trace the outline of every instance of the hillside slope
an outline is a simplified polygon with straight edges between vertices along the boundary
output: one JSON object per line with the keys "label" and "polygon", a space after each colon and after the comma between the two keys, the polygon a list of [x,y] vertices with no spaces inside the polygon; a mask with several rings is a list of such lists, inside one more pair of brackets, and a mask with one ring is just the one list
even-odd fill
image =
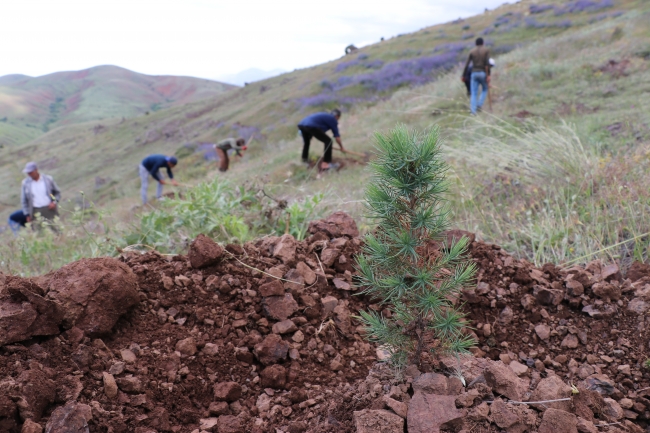
{"label": "hillside slope", "polygon": [[164,76],[152,76],[141,74],[115,66],[99,66],[79,71],[59,72],[38,77],[31,77],[16,74],[0,77],[0,145],[18,145],[26,142],[25,137],[34,138],[57,126],[108,118],[130,117],[163,108],[187,103],[216,96],[236,87],[223,83],[190,77]]}
{"label": "hillside slope", "polygon": [[[466,146],[479,142],[478,136],[460,137],[460,132],[481,127],[470,122],[459,67],[477,35],[483,35],[496,54],[497,64],[494,79],[494,110],[481,119],[515,119],[516,123],[531,116],[558,125],[558,117],[576,123],[577,133],[589,146],[611,152],[643,142],[647,136],[643,125],[650,124],[640,92],[647,92],[649,39],[647,23],[649,5],[645,2],[628,0],[578,2],[556,2],[540,11],[540,4],[525,1],[493,10],[472,18],[425,29],[378,43],[335,61],[262,81],[211,99],[185,104],[129,119],[113,119],[59,127],[18,149],[0,150],[0,178],[7,187],[0,192],[0,212],[5,215],[18,206],[20,170],[26,160],[36,159],[46,172],[54,175],[64,190],[64,197],[78,203],[78,190],[99,203],[115,202],[114,209],[129,209],[138,203],[137,163],[149,153],[175,153],[183,157],[176,172],[181,179],[189,183],[219,175],[200,155],[191,153],[198,144],[233,135],[256,138],[242,163],[235,162],[226,177],[239,184],[264,177],[278,193],[289,197],[325,191],[331,205],[359,215],[361,190],[349,185],[362,185],[366,178],[362,165],[350,164],[338,175],[316,180],[316,176],[297,165],[300,142],[294,125],[307,113],[340,105],[345,111],[340,125],[347,148],[365,151],[371,149],[373,131],[391,128],[399,121],[424,130],[436,124],[444,126],[453,169],[468,175],[478,173],[475,184],[465,184],[461,196],[473,198],[500,177],[511,156],[492,152],[500,162]],[[491,217],[476,222],[477,213],[460,222],[467,228],[486,233]],[[539,197],[527,198],[523,205],[538,209]],[[621,133],[613,133],[607,128],[618,123]],[[313,157],[321,149],[320,143],[314,144]],[[620,63],[627,65],[618,74],[615,66]],[[566,9],[575,4],[583,8]]]}

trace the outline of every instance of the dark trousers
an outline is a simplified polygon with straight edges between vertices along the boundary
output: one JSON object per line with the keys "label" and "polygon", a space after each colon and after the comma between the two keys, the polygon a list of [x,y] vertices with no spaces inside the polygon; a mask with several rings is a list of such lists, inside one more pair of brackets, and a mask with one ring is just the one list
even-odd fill
{"label": "dark trousers", "polygon": [[324,143],[325,147],[323,161],[327,163],[330,163],[332,159],[332,139],[323,131],[317,128],[299,125],[298,128],[301,131],[304,143],[303,147],[302,158],[303,161],[308,162],[310,142],[313,137]]}
{"label": "dark trousers", "polygon": [[47,220],[50,222],[49,226],[54,232],[58,233],[59,231],[54,222],[55,217],[59,216],[58,210],[58,206],[53,209],[53,210],[46,207],[33,208],[33,227],[40,231],[41,227],[42,220]]}

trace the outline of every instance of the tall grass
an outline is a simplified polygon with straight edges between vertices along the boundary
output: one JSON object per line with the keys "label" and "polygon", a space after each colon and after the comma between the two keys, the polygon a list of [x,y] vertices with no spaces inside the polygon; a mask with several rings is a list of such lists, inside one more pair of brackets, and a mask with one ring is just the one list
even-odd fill
{"label": "tall grass", "polygon": [[453,171],[451,177],[455,186],[450,196],[459,224],[489,241],[500,244],[520,257],[529,259],[537,264],[587,260],[594,258],[616,259],[643,255],[650,238],[642,235],[650,233],[650,186],[644,174],[648,167],[647,148],[612,156],[607,154],[597,145],[585,146],[572,125],[562,122],[551,126],[539,120],[514,123],[494,118],[489,120],[471,119],[450,138],[446,151],[452,160]]}
{"label": "tall grass", "polygon": [[55,223],[57,231],[50,230],[48,223],[39,231],[29,227],[20,231],[17,237],[10,232],[0,233],[0,271],[23,276],[28,276],[42,274],[60,267],[70,262],[86,257],[110,256],[117,253],[116,247],[122,243],[117,232],[109,230],[110,224],[105,223],[105,213],[97,210],[92,205],[88,208],[80,208],[68,209],[64,207],[59,209],[65,220],[56,219]]}

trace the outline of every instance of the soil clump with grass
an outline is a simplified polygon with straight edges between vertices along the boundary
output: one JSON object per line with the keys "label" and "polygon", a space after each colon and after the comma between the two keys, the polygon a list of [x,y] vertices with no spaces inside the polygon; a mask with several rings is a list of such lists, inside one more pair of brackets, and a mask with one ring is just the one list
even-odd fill
{"label": "soil clump with grass", "polygon": [[[649,343],[650,267],[636,262],[624,277],[616,265],[597,262],[565,269],[549,264],[539,269],[506,253],[500,247],[473,240],[469,250],[479,269],[476,288],[464,290],[461,300],[477,341],[473,358],[438,358],[426,353],[419,368],[409,366],[397,379],[392,369],[378,362],[383,350],[366,342],[355,316],[362,309],[382,310],[372,299],[354,295],[355,256],[362,246],[354,220],[341,212],[310,224],[310,237],[300,243],[289,236],[263,238],[251,243],[221,247],[203,235],[195,240],[188,255],[167,256],[156,253],[123,253],[119,259],[82,260],[39,278],[0,277],[0,360],[0,432],[66,431],[120,432],[299,432],[552,431],[644,431],[650,419],[650,368],[646,364]],[[430,254],[436,254],[442,244],[431,243]],[[516,404],[511,401],[545,401],[538,404]]]}

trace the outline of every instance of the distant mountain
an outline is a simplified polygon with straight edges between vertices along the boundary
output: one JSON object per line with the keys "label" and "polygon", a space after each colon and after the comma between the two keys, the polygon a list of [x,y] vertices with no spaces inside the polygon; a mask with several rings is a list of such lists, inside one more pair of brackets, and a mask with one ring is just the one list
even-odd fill
{"label": "distant mountain", "polygon": [[219,82],[191,77],[171,76],[151,76],[138,73],[119,67],[106,65],[79,71],[59,72],[37,77],[14,74],[0,77],[0,145],[10,145],[19,144],[40,135],[57,126],[108,118],[131,117],[137,115],[216,96],[234,88],[234,86]]}
{"label": "distant mountain", "polygon": [[244,87],[245,83],[250,83],[264,79],[273,77],[281,74],[287,71],[280,69],[276,69],[268,71],[263,70],[256,68],[251,68],[239,72],[235,74],[226,75],[219,77],[219,80],[228,83]]}
{"label": "distant mountain", "polygon": [[32,78],[32,77],[26,75],[18,74],[9,74],[11,75],[0,76],[0,86],[4,86],[11,85],[17,82]]}

